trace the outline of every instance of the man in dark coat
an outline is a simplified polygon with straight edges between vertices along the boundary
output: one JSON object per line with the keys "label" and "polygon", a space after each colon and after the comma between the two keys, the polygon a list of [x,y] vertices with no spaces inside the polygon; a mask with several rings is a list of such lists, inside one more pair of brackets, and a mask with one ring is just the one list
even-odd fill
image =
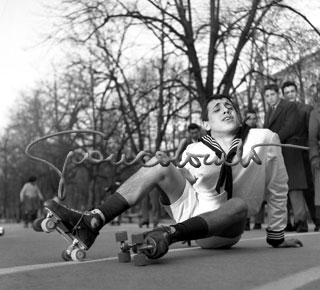
{"label": "man in dark coat", "polygon": [[[300,139],[299,135],[300,129],[299,125],[306,122],[300,114],[296,104],[280,98],[278,85],[274,84],[264,86],[264,97],[270,108],[266,114],[265,119],[264,128],[267,128],[278,134],[282,144],[287,144],[300,145]],[[288,184],[289,188],[289,195],[288,193],[292,208],[297,232],[304,232],[308,231],[307,220],[307,212],[303,192],[308,188],[304,163],[303,154],[301,150],[283,147],[282,150],[285,164],[289,178]],[[288,219],[288,229],[290,229],[291,222]]]}
{"label": "man in dark coat", "polygon": [[320,210],[319,201],[320,191],[318,171],[320,170],[320,83],[316,83],[318,84],[313,84],[310,88],[310,94],[314,102],[314,108],[310,115],[308,132],[309,136],[308,135],[309,140],[308,144],[310,148],[309,151],[309,155],[314,183],[315,201],[316,217],[320,217]]}
{"label": "man in dark coat", "polygon": [[[304,146],[308,146],[308,127],[310,116],[310,114],[313,109],[312,105],[306,104],[299,100],[297,85],[291,81],[287,81],[283,83],[281,88],[284,98],[291,102],[294,102],[297,106],[299,111],[300,119],[305,121],[300,123],[299,124],[299,129],[298,134],[299,138],[298,145]],[[310,215],[315,226],[314,230],[319,232],[320,220],[316,217],[315,204],[315,197],[313,181],[310,161],[309,160],[308,151],[303,151],[302,154],[303,154],[304,162],[306,173],[308,188],[307,190],[304,190],[304,196]]]}

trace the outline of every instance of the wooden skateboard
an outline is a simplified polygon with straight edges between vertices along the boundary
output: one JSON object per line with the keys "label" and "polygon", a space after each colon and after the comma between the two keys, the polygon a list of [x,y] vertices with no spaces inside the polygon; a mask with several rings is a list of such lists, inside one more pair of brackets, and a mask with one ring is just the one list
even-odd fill
{"label": "wooden skateboard", "polygon": [[133,234],[131,236],[131,244],[128,240],[128,235],[126,231],[119,231],[121,232],[116,232],[115,236],[116,242],[120,242],[120,247],[121,251],[118,254],[118,260],[120,263],[129,262],[131,261],[131,250],[134,254],[133,257],[134,265],[139,266],[143,266],[147,265],[147,257],[146,253],[152,253],[156,246],[152,239],[144,238],[143,233]]}
{"label": "wooden skateboard", "polygon": [[43,231],[47,233],[51,233],[55,230],[70,244],[62,253],[62,258],[66,261],[83,261],[86,257],[87,247],[72,234],[63,223],[60,218],[56,214],[45,207],[45,211],[47,212],[46,218],[44,218],[40,225]]}

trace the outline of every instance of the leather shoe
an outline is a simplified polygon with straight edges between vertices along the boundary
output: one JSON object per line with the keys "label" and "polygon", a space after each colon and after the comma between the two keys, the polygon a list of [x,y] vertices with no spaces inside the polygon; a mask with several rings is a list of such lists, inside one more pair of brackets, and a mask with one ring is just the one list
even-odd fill
{"label": "leather shoe", "polygon": [[257,229],[255,230],[260,229],[262,228],[262,227],[260,223],[255,223],[253,229]]}

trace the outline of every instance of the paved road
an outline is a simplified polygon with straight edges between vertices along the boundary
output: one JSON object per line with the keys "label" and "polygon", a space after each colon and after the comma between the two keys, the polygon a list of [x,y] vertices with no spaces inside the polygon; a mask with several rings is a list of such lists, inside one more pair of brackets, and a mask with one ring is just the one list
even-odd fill
{"label": "paved road", "polygon": [[208,289],[221,290],[265,290],[320,289],[320,233],[311,232],[303,234],[293,234],[305,244],[303,248],[274,249],[268,246],[265,241],[265,230],[258,230],[246,232],[240,242],[230,250],[204,250],[199,248],[194,244],[190,247],[180,244],[174,245],[166,256],[158,260],[149,262],[147,266],[141,267],[134,266],[133,262],[127,263],[118,263],[117,256],[119,246],[114,239],[115,232],[121,230],[127,230],[129,234],[143,231],[134,224],[127,224],[119,226],[105,226],[96,242],[87,254],[87,260],[83,262],[64,262],[61,257],[62,250],[66,248],[67,244],[58,233],[37,233],[30,229],[23,228],[21,224],[5,224],[5,236],[0,237],[0,290],[20,289],[35,290],[83,289],[90,290],[102,289],[107,290],[136,290],[146,289],[155,290],[177,289],[192,290],[196,289],[203,290]]}

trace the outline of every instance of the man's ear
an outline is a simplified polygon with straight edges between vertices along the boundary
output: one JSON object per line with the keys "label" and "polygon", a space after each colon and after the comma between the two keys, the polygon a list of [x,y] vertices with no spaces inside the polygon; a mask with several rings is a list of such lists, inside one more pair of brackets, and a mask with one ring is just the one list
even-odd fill
{"label": "man's ear", "polygon": [[207,121],[203,121],[203,127],[204,127],[206,131],[210,131],[211,129],[209,125],[209,122]]}

